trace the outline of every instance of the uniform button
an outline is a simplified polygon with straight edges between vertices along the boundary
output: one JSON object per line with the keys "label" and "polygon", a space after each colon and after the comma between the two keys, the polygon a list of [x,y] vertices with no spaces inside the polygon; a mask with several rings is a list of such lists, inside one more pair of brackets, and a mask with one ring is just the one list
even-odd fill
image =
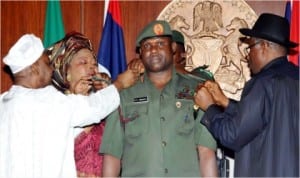
{"label": "uniform button", "polygon": [[162,145],[165,147],[167,143],[164,141],[162,141]]}
{"label": "uniform button", "polygon": [[165,121],[165,118],[163,117],[159,118],[162,120],[160,121]]}
{"label": "uniform button", "polygon": [[168,172],[168,169],[166,168],[165,167],[164,171],[167,175]]}
{"label": "uniform button", "polygon": [[177,101],[175,104],[177,108],[181,108],[182,105],[181,102]]}

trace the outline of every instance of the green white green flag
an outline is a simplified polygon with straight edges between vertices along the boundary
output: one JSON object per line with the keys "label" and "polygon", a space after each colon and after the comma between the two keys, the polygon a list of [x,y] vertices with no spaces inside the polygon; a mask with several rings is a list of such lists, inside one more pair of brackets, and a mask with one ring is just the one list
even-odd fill
{"label": "green white green flag", "polygon": [[57,41],[63,38],[65,34],[63,21],[60,3],[60,1],[56,0],[48,0],[47,3],[46,18],[45,22],[44,37],[43,44],[46,49],[48,47]]}

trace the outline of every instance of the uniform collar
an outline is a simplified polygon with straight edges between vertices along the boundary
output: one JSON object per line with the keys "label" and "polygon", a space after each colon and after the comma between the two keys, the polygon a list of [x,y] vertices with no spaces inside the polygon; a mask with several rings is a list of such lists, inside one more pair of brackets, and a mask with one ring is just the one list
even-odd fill
{"label": "uniform collar", "polygon": [[[163,91],[166,90],[177,88],[176,87],[178,79],[178,75],[174,66],[172,68],[172,76],[170,80],[167,84],[163,90]],[[144,75],[144,81],[149,87],[149,85],[154,87],[154,86],[150,80],[148,76],[148,72],[146,71]]]}

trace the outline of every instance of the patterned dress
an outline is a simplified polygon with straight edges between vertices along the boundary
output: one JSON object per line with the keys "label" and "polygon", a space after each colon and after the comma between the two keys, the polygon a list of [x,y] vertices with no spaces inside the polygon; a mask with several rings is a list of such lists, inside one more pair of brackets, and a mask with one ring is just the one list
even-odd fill
{"label": "patterned dress", "polygon": [[87,132],[83,131],[76,137],[75,142],[75,158],[77,173],[78,177],[86,176],[93,177],[100,177],[102,174],[102,168],[103,156],[98,153],[99,149],[99,146],[101,142],[103,133],[104,131],[105,122],[103,121],[99,124],[94,125],[90,131],[91,132]]}

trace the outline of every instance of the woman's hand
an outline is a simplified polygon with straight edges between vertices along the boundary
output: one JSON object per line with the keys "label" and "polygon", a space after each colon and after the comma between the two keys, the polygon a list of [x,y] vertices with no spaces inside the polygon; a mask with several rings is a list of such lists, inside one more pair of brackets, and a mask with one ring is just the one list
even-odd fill
{"label": "woman's hand", "polygon": [[82,77],[75,85],[73,93],[76,94],[88,95],[90,91],[92,88],[93,83],[92,78],[93,77],[89,76],[87,77]]}
{"label": "woman's hand", "polygon": [[97,91],[106,87],[110,85],[111,83],[111,78],[107,75],[109,74],[103,73],[96,73],[92,78],[93,84],[93,88],[96,92]]}

